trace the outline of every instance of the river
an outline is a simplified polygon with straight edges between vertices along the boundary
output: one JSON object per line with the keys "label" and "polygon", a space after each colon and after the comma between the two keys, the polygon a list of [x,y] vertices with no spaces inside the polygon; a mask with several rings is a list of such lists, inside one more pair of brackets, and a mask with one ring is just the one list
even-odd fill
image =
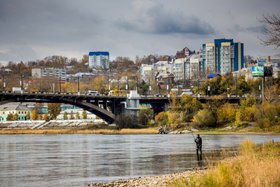
{"label": "river", "polygon": [[[197,166],[197,162],[193,154],[195,151],[195,146],[192,134],[176,135],[86,135],[73,134],[69,135],[0,135],[0,186],[7,187],[18,186],[27,187],[70,186],[85,186],[92,182],[98,182],[109,181],[122,178],[130,178],[149,175],[158,175],[182,171]],[[280,136],[264,135],[202,135],[203,141],[203,149],[206,152],[237,146],[244,140],[249,139],[257,143],[261,143],[269,140],[280,141]]]}

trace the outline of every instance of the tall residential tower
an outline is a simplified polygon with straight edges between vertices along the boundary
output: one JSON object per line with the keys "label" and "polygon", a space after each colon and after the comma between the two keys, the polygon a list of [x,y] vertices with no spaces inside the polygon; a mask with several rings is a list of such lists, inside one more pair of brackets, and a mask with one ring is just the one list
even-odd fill
{"label": "tall residential tower", "polygon": [[94,52],[89,52],[89,66],[90,68],[94,68],[109,69],[109,52],[105,52],[98,51]]}
{"label": "tall residential tower", "polygon": [[222,75],[224,75],[231,72],[241,70],[244,66],[244,44],[239,42],[235,43],[234,44],[233,39],[216,39],[215,38],[214,43],[207,43],[202,45],[202,68],[201,68],[205,75],[214,73],[218,73]]}

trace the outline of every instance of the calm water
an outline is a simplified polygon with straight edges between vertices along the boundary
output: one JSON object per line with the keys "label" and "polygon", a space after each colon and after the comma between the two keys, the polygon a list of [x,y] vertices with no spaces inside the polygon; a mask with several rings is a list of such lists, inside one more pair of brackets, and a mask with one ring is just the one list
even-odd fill
{"label": "calm water", "polygon": [[[149,175],[156,175],[182,171],[197,166],[197,162],[193,154],[195,149],[192,135],[186,135],[0,135],[0,187],[22,186],[26,187],[39,186],[85,186],[91,182],[107,181],[122,178],[128,178]],[[246,139],[250,139],[257,143],[261,143],[269,140],[280,141],[280,136],[248,135],[202,135],[203,141],[203,149],[207,151],[224,149],[222,148],[237,146],[242,141]]]}

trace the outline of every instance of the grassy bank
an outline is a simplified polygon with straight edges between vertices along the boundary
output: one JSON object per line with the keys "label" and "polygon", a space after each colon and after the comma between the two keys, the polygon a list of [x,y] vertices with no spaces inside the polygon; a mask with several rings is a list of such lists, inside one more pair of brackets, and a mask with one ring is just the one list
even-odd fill
{"label": "grassy bank", "polygon": [[219,162],[216,166],[209,166],[209,169],[204,173],[200,175],[193,175],[189,177],[182,177],[173,181],[170,181],[168,186],[175,187],[189,187],[196,187],[200,186],[207,187],[229,187],[234,186],[247,187],[280,186],[280,144],[278,141],[277,143],[269,142],[257,147],[255,144],[249,141],[241,143],[240,148],[239,155],[233,158]]}
{"label": "grassy bank", "polygon": [[143,129],[123,129],[119,130],[109,129],[4,129],[0,130],[0,134],[154,134],[158,132],[158,130],[154,128],[145,128]]}

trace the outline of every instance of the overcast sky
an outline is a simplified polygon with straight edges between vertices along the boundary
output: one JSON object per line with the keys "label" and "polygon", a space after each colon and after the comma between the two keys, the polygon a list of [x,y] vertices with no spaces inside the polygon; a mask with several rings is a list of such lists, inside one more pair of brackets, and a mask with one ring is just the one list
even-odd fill
{"label": "overcast sky", "polygon": [[217,38],[232,38],[236,41],[244,42],[245,48],[245,55],[261,56],[279,54],[280,50],[276,50],[272,47],[263,46],[260,39],[264,38],[264,25],[258,20],[264,15],[280,13],[280,0],[196,0],[0,0],[0,61],[23,61],[41,59],[47,56],[59,55],[81,59],[83,54],[88,54],[89,51],[109,51],[112,59],[118,56],[127,56],[133,58],[137,55],[141,56],[151,54],[166,55],[173,55],[179,50],[186,46],[193,50],[199,50],[203,43],[210,42]]}

